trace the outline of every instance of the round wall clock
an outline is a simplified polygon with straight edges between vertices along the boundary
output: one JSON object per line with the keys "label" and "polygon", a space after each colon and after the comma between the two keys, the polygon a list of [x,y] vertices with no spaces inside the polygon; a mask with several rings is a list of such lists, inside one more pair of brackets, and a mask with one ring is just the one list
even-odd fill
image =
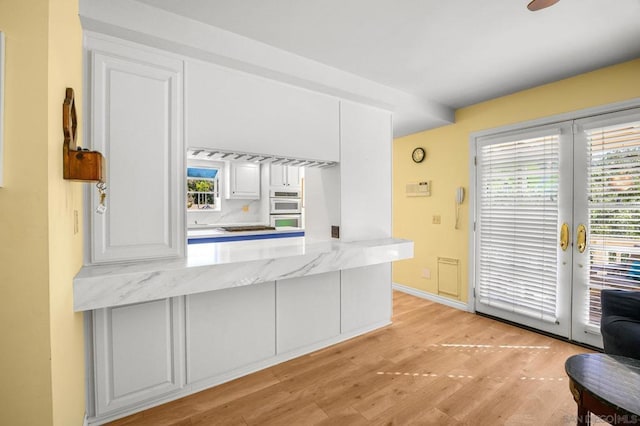
{"label": "round wall clock", "polygon": [[423,161],[425,158],[425,152],[424,148],[420,147],[418,147],[413,150],[412,155],[412,159],[415,163],[419,163]]}

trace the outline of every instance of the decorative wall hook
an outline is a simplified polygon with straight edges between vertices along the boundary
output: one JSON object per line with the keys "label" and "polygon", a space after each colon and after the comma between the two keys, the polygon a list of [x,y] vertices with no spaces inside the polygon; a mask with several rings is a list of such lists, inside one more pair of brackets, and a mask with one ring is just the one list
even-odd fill
{"label": "decorative wall hook", "polygon": [[67,88],[63,105],[63,116],[62,124],[64,137],[63,152],[63,175],[64,179],[87,182],[104,182],[104,170],[105,162],[104,158],[100,152],[87,150],[77,146],[77,115],[75,106],[74,93],[73,88]]}

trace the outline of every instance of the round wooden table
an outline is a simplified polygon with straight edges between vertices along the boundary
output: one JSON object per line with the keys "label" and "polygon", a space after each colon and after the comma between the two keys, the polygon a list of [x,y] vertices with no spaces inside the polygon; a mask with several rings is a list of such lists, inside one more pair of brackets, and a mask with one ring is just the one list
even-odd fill
{"label": "round wooden table", "polygon": [[578,406],[577,419],[577,425],[590,425],[590,412],[594,414],[613,425],[640,425],[640,360],[618,356],[596,353],[598,354],[582,354],[569,357],[565,364],[565,370],[570,380],[570,389]]}

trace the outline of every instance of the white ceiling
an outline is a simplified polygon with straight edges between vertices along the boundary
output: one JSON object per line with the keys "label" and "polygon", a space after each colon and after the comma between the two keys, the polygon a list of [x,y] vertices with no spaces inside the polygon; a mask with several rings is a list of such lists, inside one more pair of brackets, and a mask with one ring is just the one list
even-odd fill
{"label": "white ceiling", "polygon": [[137,0],[143,3],[250,38],[428,100],[457,108],[631,59],[640,57],[640,0],[562,0],[553,7],[532,13],[525,8],[529,0],[332,0],[312,1],[288,0]]}

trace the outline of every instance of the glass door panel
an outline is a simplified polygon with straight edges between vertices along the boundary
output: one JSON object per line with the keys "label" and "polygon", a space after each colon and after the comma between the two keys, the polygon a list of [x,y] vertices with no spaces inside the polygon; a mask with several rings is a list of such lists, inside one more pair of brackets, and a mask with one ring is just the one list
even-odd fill
{"label": "glass door panel", "polygon": [[496,316],[565,337],[570,334],[572,252],[569,246],[560,247],[559,236],[564,223],[571,227],[572,205],[572,130],[569,124],[548,126],[480,138],[477,143],[476,216],[476,296],[476,311]]}
{"label": "glass door panel", "polygon": [[640,109],[614,113],[576,121],[575,160],[576,164],[575,185],[575,224],[585,224],[587,232],[585,252],[575,251],[573,295],[573,311],[572,340],[603,347],[599,330],[601,314],[600,307],[600,290],[607,288],[616,288],[640,290]]}

